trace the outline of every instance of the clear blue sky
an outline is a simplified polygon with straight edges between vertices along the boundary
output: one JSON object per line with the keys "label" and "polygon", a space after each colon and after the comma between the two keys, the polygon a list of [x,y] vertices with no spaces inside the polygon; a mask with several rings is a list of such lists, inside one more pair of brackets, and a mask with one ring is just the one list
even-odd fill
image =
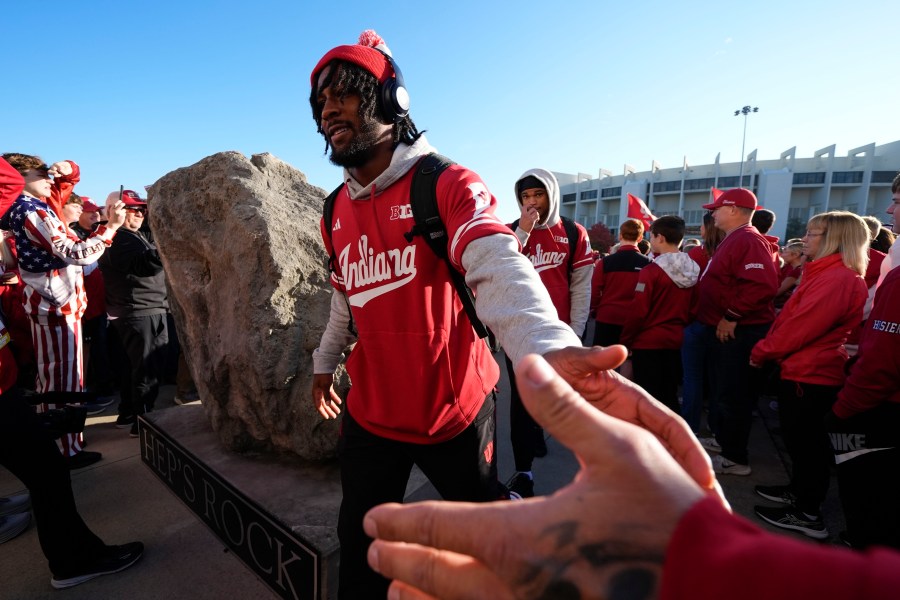
{"label": "clear blue sky", "polygon": [[625,162],[646,171],[654,158],[665,167],[680,166],[686,154],[691,165],[739,160],[743,120],[732,113],[746,103],[761,107],[748,123],[747,150],[758,149],[760,159],[774,158],[795,144],[801,157],[836,142],[838,155],[873,141],[880,144],[900,139],[897,114],[900,5],[897,1],[839,2],[597,2],[414,2],[164,1],[154,2],[11,2],[3,8],[7,88],[0,101],[0,150],[38,154],[48,161],[72,159],[82,166],[83,178],[76,191],[102,201],[120,185],[140,191],[168,172],[220,151],[270,152],[305,172],[311,182],[329,190],[341,180],[339,170],[328,162],[308,110],[309,71],[328,48],[355,41],[362,29],[373,28],[385,38],[404,74],[412,99],[411,116],[440,151],[480,173],[501,204],[500,215],[510,220],[517,214],[511,191],[516,177],[530,166],[596,175],[601,166],[620,174]]}

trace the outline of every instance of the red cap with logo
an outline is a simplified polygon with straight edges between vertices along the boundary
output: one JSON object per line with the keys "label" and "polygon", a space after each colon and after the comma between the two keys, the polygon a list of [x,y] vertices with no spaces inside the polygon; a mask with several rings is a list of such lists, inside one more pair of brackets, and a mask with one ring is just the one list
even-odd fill
{"label": "red cap with logo", "polygon": [[[121,200],[125,205],[127,207],[132,206],[143,207],[147,207],[147,202],[139,197],[139,195],[134,190],[123,190],[121,193]],[[120,192],[111,192],[107,198],[107,204],[113,204],[119,200]]]}
{"label": "red cap with logo", "polygon": [[82,208],[82,212],[86,213],[97,212],[101,211],[101,207],[92,202],[90,198],[86,196],[81,196],[83,203]]}
{"label": "red cap with logo", "polygon": [[713,203],[701,206],[703,209],[712,210],[725,206],[734,206],[743,208],[758,209],[757,197],[751,191],[743,188],[733,188],[720,194]]}

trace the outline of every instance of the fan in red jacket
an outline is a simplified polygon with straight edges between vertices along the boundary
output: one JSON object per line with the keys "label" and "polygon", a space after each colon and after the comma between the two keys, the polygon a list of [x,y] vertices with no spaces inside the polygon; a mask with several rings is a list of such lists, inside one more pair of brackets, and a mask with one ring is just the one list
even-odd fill
{"label": "fan in red jacket", "polygon": [[757,486],[756,491],[760,496],[789,506],[776,507],[756,506],[754,512],[764,520],[776,526],[801,532],[811,537],[822,539],[829,537],[820,512],[829,484],[831,457],[822,419],[830,409],[843,382],[847,354],[844,344],[850,332],[861,319],[867,291],[863,277],[867,258],[868,230],[860,217],[848,212],[830,212],[814,216],[809,222],[803,241],[805,254],[813,260],[805,265],[801,283],[785,305],[766,337],[753,348],[750,361],[756,366],[775,360],[781,368],[778,390],[780,425],[793,468],[789,485]]}
{"label": "fan in red jacket", "polygon": [[640,270],[629,317],[622,331],[621,343],[631,350],[634,381],[675,412],[679,411],[677,390],[681,375],[680,351],[685,327],[690,319],[693,288],[699,278],[700,270],[697,263],[679,249],[685,230],[684,220],[676,216],[663,216],[653,221],[650,227],[650,246],[656,257],[653,262]]}
{"label": "fan in red jacket", "polygon": [[900,470],[900,349],[900,269],[894,267],[885,278],[876,294],[874,306],[863,330],[857,354],[831,413],[826,418],[826,426],[834,452],[842,505],[847,526],[846,540],[855,547],[887,545],[900,550],[900,487],[896,475]]}

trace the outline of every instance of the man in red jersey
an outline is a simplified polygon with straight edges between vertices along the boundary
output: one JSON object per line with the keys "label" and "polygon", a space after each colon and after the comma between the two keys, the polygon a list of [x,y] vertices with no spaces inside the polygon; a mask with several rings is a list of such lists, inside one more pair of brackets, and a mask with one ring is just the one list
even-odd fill
{"label": "man in red jersey", "polygon": [[[346,365],[354,386],[347,400],[338,448],[344,492],[337,529],[341,547],[340,598],[384,597],[388,582],[365,564],[370,539],[361,528],[365,511],[380,503],[402,500],[412,465],[418,465],[445,499],[487,501],[499,496],[494,445],[494,389],[500,372],[486,344],[476,335],[451,282],[448,267],[420,236],[408,235],[414,226],[410,205],[410,186],[417,163],[433,149],[408,116],[409,98],[401,76],[382,39],[368,30],[357,45],[338,46],[325,54],[312,71],[310,103],[318,131],[324,136],[332,163],[344,167],[344,183],[334,201],[331,224],[321,224],[326,249],[334,258],[332,312],[319,346],[314,353],[313,402],[323,418],[337,418],[342,401],[333,390],[333,373],[347,347],[356,341]],[[714,486],[714,477],[686,426],[659,430],[669,411],[606,371],[621,350],[581,348],[578,336],[558,318],[548,293],[512,231],[494,215],[496,201],[478,175],[460,165],[449,166],[436,182],[435,197],[446,230],[448,258],[476,293],[478,317],[491,328],[515,362],[530,352],[543,354],[555,368],[609,413],[644,425],[673,445],[701,486]]]}
{"label": "man in red jersey", "polygon": [[748,443],[752,419],[752,411],[756,398],[749,358],[753,346],[764,337],[774,319],[773,300],[778,288],[778,276],[770,242],[750,224],[757,202],[756,196],[749,190],[736,187],[721,194],[714,203],[702,207],[713,212],[716,227],[726,232],[725,238],[717,248],[698,285],[698,320],[706,326],[705,341],[709,348],[712,366],[712,398],[718,407],[717,423],[710,425],[722,452],[712,460],[714,469],[719,474],[750,475]]}

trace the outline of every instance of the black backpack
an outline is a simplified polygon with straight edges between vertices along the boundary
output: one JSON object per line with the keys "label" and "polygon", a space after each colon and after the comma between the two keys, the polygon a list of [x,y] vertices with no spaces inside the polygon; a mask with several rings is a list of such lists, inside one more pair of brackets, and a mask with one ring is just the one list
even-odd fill
{"label": "black backpack", "polygon": [[[421,235],[435,254],[446,262],[451,280],[473,327],[480,338],[488,337],[489,331],[476,315],[474,294],[465,282],[464,276],[451,264],[447,251],[447,231],[438,211],[436,189],[439,175],[448,167],[456,163],[438,153],[429,153],[419,162],[413,175],[410,191],[410,203],[415,223],[414,227],[404,236],[410,243],[416,235]],[[345,184],[341,184],[324,200],[323,217],[327,234],[331,238],[334,203],[338,194]],[[336,258],[333,247],[328,266],[330,271],[335,272]],[[351,312],[350,332],[356,333],[353,328]]]}

